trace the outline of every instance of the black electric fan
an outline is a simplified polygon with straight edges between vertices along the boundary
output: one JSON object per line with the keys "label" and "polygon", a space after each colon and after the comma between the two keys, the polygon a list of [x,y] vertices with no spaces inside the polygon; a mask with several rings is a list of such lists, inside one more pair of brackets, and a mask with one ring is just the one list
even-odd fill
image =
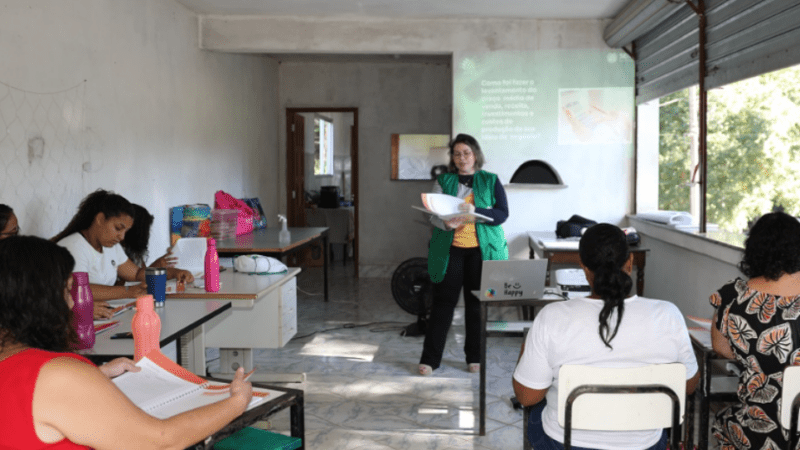
{"label": "black electric fan", "polygon": [[401,333],[402,336],[419,336],[425,334],[428,314],[430,310],[432,299],[432,284],[428,271],[427,258],[417,257],[405,261],[399,265],[392,276],[391,287],[394,299],[403,310],[411,314],[417,315],[417,321],[405,327]]}

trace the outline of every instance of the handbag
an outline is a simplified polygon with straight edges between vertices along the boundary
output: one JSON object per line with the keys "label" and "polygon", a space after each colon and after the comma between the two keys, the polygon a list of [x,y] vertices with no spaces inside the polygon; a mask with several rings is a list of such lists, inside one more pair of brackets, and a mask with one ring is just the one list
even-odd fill
{"label": "handbag", "polygon": [[237,236],[243,235],[253,231],[253,218],[254,214],[252,209],[243,201],[234,197],[226,192],[220,190],[215,193],[215,209],[233,209],[238,210],[236,233]]}

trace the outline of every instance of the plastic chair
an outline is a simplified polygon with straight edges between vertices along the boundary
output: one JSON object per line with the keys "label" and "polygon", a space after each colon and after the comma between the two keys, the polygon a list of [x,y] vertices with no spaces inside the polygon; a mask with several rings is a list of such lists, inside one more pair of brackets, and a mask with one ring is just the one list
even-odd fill
{"label": "plastic chair", "polygon": [[788,366],[783,373],[783,386],[781,398],[781,405],[779,409],[781,426],[790,431],[788,449],[795,449],[798,441],[798,412],[800,409],[800,366]]}
{"label": "plastic chair", "polygon": [[679,363],[642,366],[637,368],[604,368],[566,364],[559,369],[558,423],[564,428],[564,448],[570,450],[572,429],[626,431],[666,428],[672,427],[669,448],[677,449],[684,409],[686,385],[686,367]]}

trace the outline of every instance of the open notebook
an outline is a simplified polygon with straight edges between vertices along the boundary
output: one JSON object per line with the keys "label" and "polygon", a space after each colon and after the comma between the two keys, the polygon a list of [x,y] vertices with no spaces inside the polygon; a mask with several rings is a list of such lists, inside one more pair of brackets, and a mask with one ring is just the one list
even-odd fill
{"label": "open notebook", "polygon": [[[143,369],[139,372],[128,372],[113,379],[115,384],[133,403],[152,416],[163,419],[203,406],[229,398],[228,385],[203,379],[180,366],[156,350],[140,360],[136,365]],[[253,387],[253,395],[248,410],[264,402],[268,398],[276,398],[283,394],[282,392]]]}

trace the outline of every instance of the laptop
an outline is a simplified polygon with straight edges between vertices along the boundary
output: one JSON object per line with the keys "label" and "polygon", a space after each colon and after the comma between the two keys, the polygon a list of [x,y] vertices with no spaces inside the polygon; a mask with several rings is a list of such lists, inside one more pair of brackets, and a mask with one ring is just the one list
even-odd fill
{"label": "laptop", "polygon": [[479,299],[487,301],[543,298],[548,264],[548,259],[530,259],[528,260],[500,260],[483,262]]}

